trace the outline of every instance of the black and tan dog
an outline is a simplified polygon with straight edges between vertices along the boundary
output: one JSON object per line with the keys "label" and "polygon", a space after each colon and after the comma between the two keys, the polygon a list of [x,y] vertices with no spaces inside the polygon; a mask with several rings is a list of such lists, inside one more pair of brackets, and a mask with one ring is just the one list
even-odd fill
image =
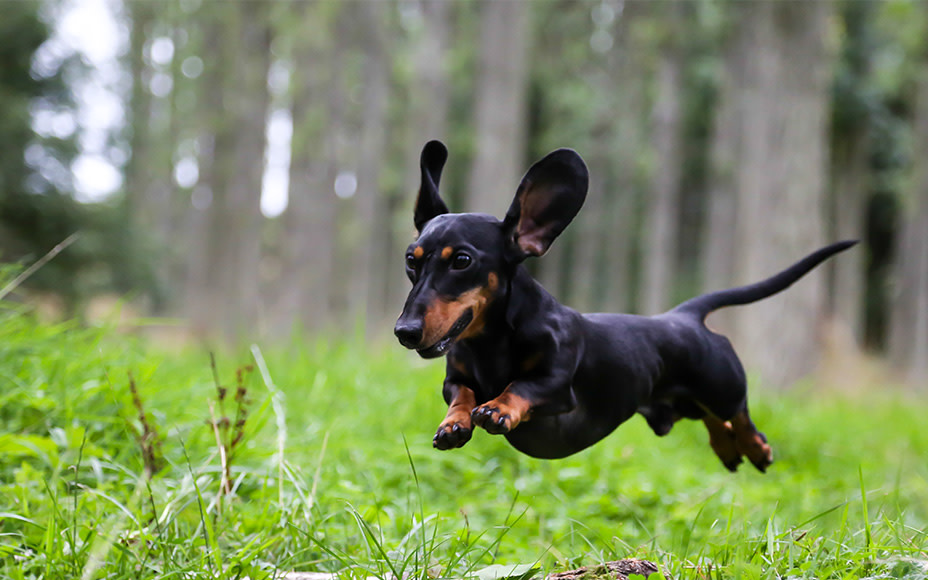
{"label": "black and tan dog", "polygon": [[856,243],[843,242],[824,247],[773,277],[753,285],[710,293],[690,300],[661,315],[647,317],[622,314],[581,314],[557,302],[520,264],[529,256],[541,256],[581,209],[588,187],[588,170],[577,152],[566,149],[556,150],[529,168],[503,221],[487,214],[451,214],[438,194],[438,183],[448,150],[437,140],[425,145],[421,157],[421,185],[413,217],[419,236],[406,253],[406,269],[413,286],[394,331],[400,342],[426,359],[448,354],[443,394],[450,407],[432,442],[437,449],[459,448],[469,441],[475,424],[493,434],[504,434],[515,448],[537,458],[558,458],[573,454],[602,439],[635,413],[641,413],[657,435],[666,435],[679,418],[701,419],[708,429],[711,446],[727,469],[734,471],[745,456],[762,472],[772,463],[771,449],[748,415],[745,372],[728,339],[706,328],[704,318],[721,307],[751,303],[783,290],[824,260]]}

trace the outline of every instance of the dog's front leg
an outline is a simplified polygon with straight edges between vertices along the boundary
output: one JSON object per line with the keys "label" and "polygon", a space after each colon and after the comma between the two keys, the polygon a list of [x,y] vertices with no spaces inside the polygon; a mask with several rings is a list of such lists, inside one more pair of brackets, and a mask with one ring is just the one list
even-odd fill
{"label": "dog's front leg", "polygon": [[530,400],[512,391],[512,384],[503,391],[500,396],[472,410],[472,418],[474,423],[492,434],[505,434],[516,428],[521,422],[529,420],[532,410],[532,404]]}
{"label": "dog's front leg", "polygon": [[558,376],[546,380],[514,381],[496,398],[475,408],[472,413],[473,423],[492,434],[505,434],[516,428],[519,424],[530,420],[533,415],[552,415],[570,411],[576,404],[569,382]]}
{"label": "dog's front leg", "polygon": [[446,399],[450,399],[449,408],[445,418],[440,425],[433,439],[433,447],[444,450],[461,447],[471,439],[472,433],[472,421],[471,414],[476,405],[476,400],[473,390],[465,386],[453,383],[446,383],[444,388]]}

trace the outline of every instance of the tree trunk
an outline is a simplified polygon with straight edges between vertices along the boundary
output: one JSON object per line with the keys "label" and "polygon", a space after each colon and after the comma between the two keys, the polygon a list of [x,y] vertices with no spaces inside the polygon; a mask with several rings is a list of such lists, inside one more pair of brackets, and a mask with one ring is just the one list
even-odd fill
{"label": "tree trunk", "polygon": [[[840,5],[840,17],[846,34],[842,45],[839,71],[836,75],[831,127],[831,155],[830,222],[834,225],[829,237],[833,240],[846,239],[863,239],[866,232],[866,205],[871,186],[870,179],[871,133],[872,117],[869,99],[872,86],[872,64],[876,16],[880,5],[867,2],[847,2]],[[860,248],[829,264],[829,313],[831,318],[829,343],[850,356],[858,355],[864,342],[865,326],[865,307],[866,257],[869,249]]]}
{"label": "tree trunk", "polygon": [[625,79],[640,79],[646,76],[645,60],[649,50],[646,39],[636,33],[650,8],[642,3],[631,3],[626,5],[617,27],[617,45],[611,58],[610,67],[614,79],[615,113],[613,136],[608,146],[613,156],[613,172],[608,200],[604,211],[606,226],[604,270],[607,290],[602,307],[605,311],[626,312],[633,309],[632,261],[634,249],[637,202],[642,192],[643,174],[640,158],[640,145],[647,142],[648,99],[644,82],[625,82]]}
{"label": "tree trunk", "polygon": [[467,210],[491,214],[501,217],[508,207],[519,180],[526,169],[525,162],[526,104],[528,73],[528,53],[530,41],[530,15],[531,3],[522,1],[489,1],[480,3],[481,17],[480,62],[477,74],[475,122],[475,145],[473,163],[470,176]]}
{"label": "tree trunk", "polygon": [[[715,109],[711,135],[707,200],[707,212],[702,243],[702,288],[705,293],[733,286],[735,282],[735,257],[736,241],[734,237],[738,202],[736,179],[743,138],[744,108],[744,85],[750,74],[748,52],[753,41],[751,31],[734,23],[725,44],[721,79],[717,103]],[[730,334],[734,330],[733,310],[729,309],[714,314],[711,319],[711,326],[724,334]]]}
{"label": "tree trunk", "polygon": [[150,75],[145,61],[144,53],[147,42],[147,31],[153,20],[149,3],[131,3],[127,7],[131,21],[129,56],[129,64],[132,83],[129,105],[131,134],[130,139],[131,156],[125,169],[125,180],[126,200],[130,222],[136,233],[146,231],[149,226],[147,222],[145,193],[147,183],[153,178],[149,173],[149,166],[146,162],[151,144],[150,123],[152,96],[145,82]]}
{"label": "tree trunk", "polygon": [[264,221],[260,208],[261,191],[265,160],[266,131],[269,97],[267,81],[270,64],[270,33],[265,4],[257,2],[246,2],[239,5],[241,33],[237,39],[239,68],[236,75],[240,80],[237,87],[242,98],[233,105],[238,133],[233,151],[235,168],[228,192],[225,223],[233,227],[225,232],[224,243],[235,252],[221,252],[229,260],[225,271],[225,283],[235,288],[231,305],[236,316],[224,316],[222,320],[226,336],[231,337],[239,336],[245,329],[252,330],[258,322],[262,226]]}
{"label": "tree trunk", "polygon": [[928,169],[923,162],[928,156],[928,57],[923,56],[918,79],[915,115],[915,141],[913,155],[911,190],[905,201],[895,269],[896,293],[892,303],[889,345],[890,357],[893,363],[913,385],[920,385],[923,389],[928,379]]}
{"label": "tree trunk", "polygon": [[630,38],[631,28],[639,25],[648,8],[632,5],[624,7],[621,15],[599,32],[607,32],[616,45],[600,55],[595,51],[588,57],[590,70],[583,73],[600,98],[594,105],[590,128],[584,130],[589,136],[589,143],[583,153],[590,172],[590,187],[585,206],[568,232],[573,234],[567,288],[570,305],[582,311],[623,311],[628,305],[628,275],[630,252],[629,210],[636,186],[638,147],[644,138],[645,119],[642,83],[626,83],[622,79],[644,77],[641,56],[648,48],[633,43]]}
{"label": "tree trunk", "polygon": [[175,226],[176,202],[172,180],[172,156],[177,144],[175,126],[174,89],[168,96],[154,96],[149,84],[156,72],[167,74],[173,70],[164,71],[150,65],[145,58],[146,50],[150,48],[151,32],[159,23],[168,25],[168,30],[174,29],[171,10],[155,13],[149,4],[140,3],[128,5],[131,21],[129,64],[133,82],[130,97],[131,133],[130,138],[131,156],[125,172],[126,208],[135,247],[133,251],[149,257],[150,268],[154,277],[154,291],[149,295],[151,311],[163,313],[167,305],[167,290],[179,282],[173,274],[171,234]]}
{"label": "tree trunk", "polygon": [[[406,95],[405,126],[407,148],[405,158],[405,179],[401,198],[389,204],[397,211],[391,214],[390,253],[385,263],[389,267],[385,277],[387,288],[387,314],[398,316],[409,288],[403,265],[403,251],[414,238],[413,207],[420,180],[419,157],[423,145],[433,138],[449,143],[448,131],[450,99],[450,72],[448,68],[452,42],[452,4],[444,0],[421,0],[418,4],[423,18],[423,24],[412,48],[413,77]],[[442,193],[447,197],[447,178],[442,183]],[[460,160],[453,150],[453,159]]]}
{"label": "tree trunk", "polygon": [[[291,108],[293,127],[289,173],[288,206],[283,216],[280,291],[273,315],[276,335],[283,335],[294,330],[293,326],[296,322],[306,331],[322,330],[332,321],[329,297],[333,266],[333,242],[335,238],[334,151],[330,137],[334,127],[341,123],[341,92],[339,43],[327,32],[338,17],[339,5],[334,3],[292,3],[286,5],[290,17],[301,24],[308,33],[295,39],[292,53]],[[327,107],[317,105],[326,102],[326,91],[330,91]],[[331,98],[332,94],[338,95],[337,100]]]}
{"label": "tree trunk", "polygon": [[419,176],[418,164],[421,147],[430,139],[447,139],[447,132],[450,97],[450,85],[448,63],[452,31],[451,20],[451,4],[445,0],[420,0],[419,5],[424,22],[412,56],[415,67],[409,95],[410,146],[409,155],[415,170],[410,172],[411,177],[407,184],[412,192],[418,188]]}
{"label": "tree trunk", "polygon": [[204,61],[223,64],[209,76],[220,80],[221,93],[211,96],[222,104],[211,116],[212,142],[212,157],[208,173],[211,199],[206,252],[206,273],[202,295],[198,301],[203,307],[197,323],[209,331],[217,331],[230,341],[246,329],[252,330],[258,322],[262,216],[260,210],[260,199],[264,162],[266,120],[269,98],[267,78],[270,61],[270,36],[265,5],[256,1],[209,6],[213,20],[209,31],[211,48]]}
{"label": "tree trunk", "polygon": [[377,2],[359,3],[363,33],[364,71],[363,111],[358,156],[356,207],[357,229],[354,236],[354,259],[352,263],[352,276],[348,292],[351,321],[363,320],[368,332],[384,318],[385,277],[386,272],[383,266],[388,259],[385,252],[386,232],[384,226],[385,204],[379,186],[380,171],[385,159],[387,107],[390,94],[390,73],[389,48],[384,27],[384,5]]}
{"label": "tree trunk", "polygon": [[659,56],[656,78],[657,99],[652,112],[652,144],[655,161],[653,165],[652,184],[647,204],[644,246],[642,250],[642,271],[639,310],[642,314],[650,315],[662,312],[670,307],[673,296],[674,277],[679,227],[679,197],[683,163],[683,87],[684,53],[674,25],[681,5],[672,3],[666,16],[668,38]]}
{"label": "tree trunk", "polygon": [[[865,128],[861,128],[833,143],[831,170],[831,215],[834,226],[832,240],[863,239],[865,234],[866,204],[869,182],[869,143]],[[829,293],[832,331],[843,347],[857,350],[863,345],[864,315],[865,248],[860,248],[845,255],[829,264],[833,274]]]}
{"label": "tree trunk", "polygon": [[[827,119],[832,60],[825,43],[828,20],[833,4],[826,2],[763,2],[738,5],[738,24],[754,38],[745,57],[751,65],[742,84],[746,101],[741,111],[742,141],[735,181],[739,197],[735,230],[738,283],[749,283],[764,279],[823,244],[824,221],[822,213],[827,165]],[[814,272],[786,292],[755,305],[736,309],[734,342],[740,350],[747,368],[758,371],[766,385],[785,386],[813,370],[818,364],[824,303],[824,272]]]}
{"label": "tree trunk", "polygon": [[225,29],[224,16],[209,5],[198,12],[198,16],[204,21],[203,42],[204,69],[201,77],[203,89],[196,106],[200,117],[197,126],[199,133],[199,152],[198,156],[199,180],[191,196],[191,207],[187,222],[189,247],[186,256],[186,275],[184,311],[189,320],[194,335],[201,338],[209,334],[218,315],[214,311],[220,307],[211,292],[218,286],[216,266],[213,262],[212,250],[216,215],[215,193],[220,184],[221,174],[217,167],[216,146],[219,131],[222,127],[223,95],[223,68],[218,64],[222,61],[223,47],[221,39]]}

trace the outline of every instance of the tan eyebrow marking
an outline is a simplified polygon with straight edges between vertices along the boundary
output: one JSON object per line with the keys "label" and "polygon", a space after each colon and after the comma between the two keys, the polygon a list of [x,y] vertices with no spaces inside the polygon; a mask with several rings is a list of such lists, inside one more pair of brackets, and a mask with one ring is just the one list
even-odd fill
{"label": "tan eyebrow marking", "polygon": [[417,246],[413,251],[413,256],[417,259],[421,258],[423,256],[424,252],[423,248],[421,246]]}
{"label": "tan eyebrow marking", "polygon": [[443,249],[441,253],[441,258],[445,260],[449,259],[453,253],[453,249],[449,246],[444,248]]}

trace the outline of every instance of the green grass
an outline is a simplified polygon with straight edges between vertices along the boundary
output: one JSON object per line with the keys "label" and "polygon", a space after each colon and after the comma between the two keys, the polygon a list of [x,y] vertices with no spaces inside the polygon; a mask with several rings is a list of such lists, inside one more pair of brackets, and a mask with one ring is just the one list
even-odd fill
{"label": "green grass", "polygon": [[[217,355],[216,371],[227,395],[219,402],[208,351],[196,347],[168,353],[107,329],[38,325],[28,314],[6,308],[0,318],[0,578],[271,578],[281,570],[336,571],[347,577],[464,577],[493,564],[538,566],[543,573],[627,557],[649,558],[672,578],[928,578],[928,400],[879,385],[866,394],[821,393],[810,387],[783,395],[752,386],[754,419],[774,445],[775,463],[765,476],[745,464],[737,475],[726,472],[711,451],[701,424],[681,422],[667,438],[656,438],[637,417],[595,447],[565,460],[543,462],[518,454],[500,438],[479,431],[462,450],[433,451],[430,440],[445,411],[440,391],[443,363],[422,361],[391,344],[373,347],[347,342],[304,342]],[[146,431],[129,388],[132,373],[150,431],[157,431],[158,445]],[[235,401],[237,369],[241,369],[246,405],[240,412]],[[143,449],[163,467],[148,479]],[[223,449],[231,490],[223,492]]]}

